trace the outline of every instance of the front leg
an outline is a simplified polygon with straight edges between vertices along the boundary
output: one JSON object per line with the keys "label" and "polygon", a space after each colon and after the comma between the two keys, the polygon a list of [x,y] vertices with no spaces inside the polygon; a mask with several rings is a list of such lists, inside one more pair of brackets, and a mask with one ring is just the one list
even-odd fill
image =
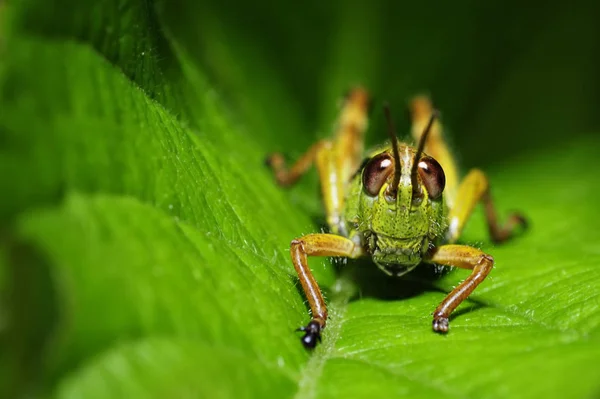
{"label": "front leg", "polygon": [[492,269],[494,264],[493,258],[489,255],[475,248],[463,245],[444,245],[435,249],[432,256],[426,261],[442,265],[464,268],[472,270],[471,275],[456,287],[440,304],[435,310],[433,314],[433,330],[437,332],[446,333],[449,328],[449,316],[474,290],[486,277]]}
{"label": "front leg", "polygon": [[290,252],[294,266],[299,278],[301,284],[310,306],[312,314],[312,319],[306,327],[299,328],[305,333],[301,340],[303,344],[306,348],[314,348],[321,339],[321,331],[325,328],[327,317],[327,308],[320,289],[308,265],[307,256],[328,256],[356,258],[362,255],[362,248],[358,247],[354,242],[347,238],[332,234],[309,234],[291,242]]}

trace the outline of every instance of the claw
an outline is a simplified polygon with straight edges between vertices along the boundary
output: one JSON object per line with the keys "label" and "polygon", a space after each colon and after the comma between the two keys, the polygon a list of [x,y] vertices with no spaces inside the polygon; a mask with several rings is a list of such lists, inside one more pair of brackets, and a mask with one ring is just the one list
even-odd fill
{"label": "claw", "polygon": [[322,341],[321,334],[321,326],[319,322],[313,320],[305,327],[300,327],[295,331],[301,331],[306,333],[301,337],[301,341],[305,348],[309,349],[313,349],[316,347],[317,343]]}
{"label": "claw", "polygon": [[444,317],[440,317],[438,318],[434,318],[432,325],[434,331],[442,333],[447,333],[449,329],[449,322],[448,318]]}

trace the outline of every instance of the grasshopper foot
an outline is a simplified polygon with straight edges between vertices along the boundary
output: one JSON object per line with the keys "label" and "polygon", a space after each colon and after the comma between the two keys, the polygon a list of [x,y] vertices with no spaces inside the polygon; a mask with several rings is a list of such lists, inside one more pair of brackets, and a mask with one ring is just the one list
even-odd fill
{"label": "grasshopper foot", "polygon": [[296,174],[295,174],[288,170],[285,165],[285,160],[282,154],[278,153],[273,153],[266,157],[264,161],[265,165],[270,168],[274,175],[275,179],[280,186],[286,187],[291,185],[301,176]]}
{"label": "grasshopper foot", "polygon": [[524,215],[519,212],[514,212],[510,213],[508,221],[513,223],[511,232],[513,236],[521,233],[529,228],[529,221]]}
{"label": "grasshopper foot", "polygon": [[449,329],[449,321],[447,317],[438,316],[434,316],[433,322],[432,323],[432,327],[435,332],[443,333],[447,333]]}
{"label": "grasshopper foot", "polygon": [[265,166],[273,168],[275,166],[281,166],[283,163],[283,157],[281,154],[277,153],[274,153],[267,155],[264,160],[264,164]]}
{"label": "grasshopper foot", "polygon": [[310,349],[315,349],[317,342],[321,342],[321,332],[322,328],[320,323],[316,320],[311,320],[306,327],[301,327],[296,331],[301,331],[305,333],[301,339],[301,341],[305,348]]}
{"label": "grasshopper foot", "polygon": [[522,233],[529,228],[529,223],[526,217],[518,212],[511,212],[508,217],[506,223],[502,229],[496,230],[491,233],[492,241],[498,244],[506,241]]}

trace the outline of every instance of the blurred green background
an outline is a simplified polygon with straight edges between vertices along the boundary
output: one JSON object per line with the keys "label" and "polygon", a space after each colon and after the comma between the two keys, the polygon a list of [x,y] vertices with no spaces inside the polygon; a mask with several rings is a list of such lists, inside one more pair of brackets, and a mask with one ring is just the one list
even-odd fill
{"label": "blurred green background", "polygon": [[[0,5],[0,397],[114,398],[119,397],[294,397],[298,398],[365,397],[585,398],[599,396],[600,316],[600,244],[598,198],[600,74],[600,6],[595,2],[554,2],[538,7],[514,1],[449,3],[309,1],[303,3],[119,0],[23,0]],[[494,197],[502,215],[515,208],[528,215],[532,227],[525,235],[497,248],[490,243],[480,209],[473,218],[463,240],[492,254],[497,261],[493,273],[460,308],[446,337],[430,332],[431,312],[449,290],[468,275],[462,270],[435,277],[427,268],[399,280],[388,279],[367,262],[332,265],[329,259],[311,259],[311,266],[325,290],[332,316],[321,346],[309,354],[293,331],[310,317],[288,256],[289,240],[320,229],[321,208],[314,171],[289,191],[278,189],[262,162],[266,154],[280,150],[295,159],[316,139],[330,134],[341,95],[354,84],[364,84],[375,97],[368,143],[385,141],[381,102],[390,102],[399,132],[408,132],[407,100],[416,93],[431,93],[464,171],[477,165],[490,175]]]}

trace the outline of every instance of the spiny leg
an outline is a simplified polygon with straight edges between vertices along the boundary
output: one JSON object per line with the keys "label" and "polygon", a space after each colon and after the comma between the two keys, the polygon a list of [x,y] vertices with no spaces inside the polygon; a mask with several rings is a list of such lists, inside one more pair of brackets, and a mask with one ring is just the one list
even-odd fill
{"label": "spiny leg", "polygon": [[449,316],[473,291],[486,277],[492,269],[494,264],[493,258],[489,255],[477,249],[463,245],[443,245],[435,250],[428,262],[430,262],[442,265],[458,267],[472,270],[471,275],[450,292],[435,310],[433,314],[433,321],[432,326],[434,331],[444,333],[448,331],[449,327]]}
{"label": "spiny leg", "polygon": [[320,333],[325,327],[327,319],[327,310],[325,302],[320,289],[312,273],[308,264],[307,256],[330,256],[356,258],[362,254],[362,249],[349,239],[344,237],[332,234],[309,234],[291,242],[290,252],[294,266],[307,299],[312,313],[312,320],[304,327],[299,329],[305,333],[301,340],[304,346],[308,348],[314,348],[321,339]]}
{"label": "spiny leg", "polygon": [[499,224],[495,208],[491,197],[488,179],[484,173],[477,169],[472,169],[461,183],[459,187],[455,205],[450,209],[449,218],[450,223],[447,238],[450,243],[455,242],[459,237],[475,206],[479,201],[483,202],[487,222],[490,236],[494,242],[499,243],[509,239],[519,227],[526,227],[527,223],[523,215],[516,213],[511,213],[503,226]]}
{"label": "spiny leg", "polygon": [[273,154],[266,160],[273,170],[279,184],[288,186],[294,184],[307,170],[314,161],[318,170],[321,189],[328,224],[331,232],[338,234],[346,235],[346,228],[342,219],[342,212],[344,208],[345,192],[347,184],[360,165],[363,148],[363,138],[367,125],[367,113],[369,100],[367,92],[360,88],[354,88],[346,97],[337,123],[336,132],[333,140],[324,140],[314,144],[290,169],[286,168],[282,154]]}

